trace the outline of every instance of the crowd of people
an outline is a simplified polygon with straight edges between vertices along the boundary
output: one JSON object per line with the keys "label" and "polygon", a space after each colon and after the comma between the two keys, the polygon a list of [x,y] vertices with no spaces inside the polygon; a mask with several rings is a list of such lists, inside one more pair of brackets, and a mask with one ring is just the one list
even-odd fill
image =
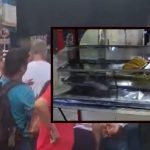
{"label": "crowd of people", "polygon": [[[5,150],[86,150],[141,150],[137,126],[136,128],[136,124],[128,123],[79,123],[75,124],[71,123],[51,123],[51,119],[50,108],[52,100],[50,68],[50,63],[46,59],[47,52],[46,49],[46,44],[42,41],[38,41],[33,44],[30,51],[22,49],[18,49],[10,50],[6,56],[4,61],[1,66],[0,93],[0,149]],[[11,124],[10,121],[11,116],[12,118]],[[8,102],[9,104],[7,108]]]}
{"label": "crowd of people", "polygon": [[[0,112],[0,146],[3,150],[7,149],[22,150],[32,150],[36,149],[36,148],[40,150],[40,144],[42,141],[43,136],[39,133],[42,126],[40,123],[41,114],[40,110],[42,110],[43,106],[48,107],[49,102],[50,98],[50,88],[51,72],[50,74],[51,67],[50,63],[46,61],[47,53],[47,46],[45,42],[38,39],[32,46],[30,50],[23,49],[19,48],[10,50],[6,56],[3,62],[1,58],[1,63],[0,67],[1,71],[0,88],[0,99],[1,97],[0,104],[1,109]],[[50,117],[49,108],[47,108],[48,120],[46,120],[50,125]],[[43,128],[42,132],[44,132],[44,128]]]}

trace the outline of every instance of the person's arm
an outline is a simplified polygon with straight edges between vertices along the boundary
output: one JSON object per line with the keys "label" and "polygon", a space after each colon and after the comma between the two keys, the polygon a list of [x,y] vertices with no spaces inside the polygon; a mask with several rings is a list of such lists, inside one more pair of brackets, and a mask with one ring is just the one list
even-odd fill
{"label": "person's arm", "polygon": [[121,131],[120,130],[123,126],[125,124],[117,123],[101,123],[101,128],[103,128],[103,135],[104,137],[108,137],[112,136],[116,134],[119,134],[117,133]]}
{"label": "person's arm", "polygon": [[93,123],[92,126],[92,130],[95,138],[96,144],[96,150],[99,150],[100,148],[100,146],[102,138],[101,128],[100,123]]}
{"label": "person's arm", "polygon": [[49,109],[46,102],[42,99],[44,98],[39,98],[35,103],[35,109],[39,117],[41,122],[43,122],[48,129],[50,129],[50,124],[51,126],[50,121],[50,116]]}
{"label": "person's arm", "polygon": [[23,82],[25,83],[29,86],[32,86],[34,83],[33,79],[30,79]]}
{"label": "person's arm", "polygon": [[39,98],[35,103],[35,109],[37,114],[38,114],[40,122],[44,123],[46,127],[47,127],[51,134],[51,143],[57,142],[55,141],[58,140],[60,136],[58,131],[56,127],[53,123],[50,123],[50,114],[48,105],[44,99],[43,98]]}
{"label": "person's arm", "polygon": [[17,93],[16,95],[18,98],[18,100],[19,98],[24,106],[24,109],[26,114],[30,121],[33,111],[33,109],[35,101],[35,97],[33,92],[29,86],[28,86],[24,84],[17,87],[19,88],[18,91],[13,91]]}

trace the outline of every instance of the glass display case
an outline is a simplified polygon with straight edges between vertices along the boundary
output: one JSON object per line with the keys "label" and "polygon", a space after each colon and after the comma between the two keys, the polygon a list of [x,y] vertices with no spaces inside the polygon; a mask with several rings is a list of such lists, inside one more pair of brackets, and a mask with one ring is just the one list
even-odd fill
{"label": "glass display case", "polygon": [[[58,61],[54,63],[54,67],[57,71],[57,84],[54,84],[54,105],[67,106],[71,108],[85,107],[86,108],[124,108],[141,109],[150,110],[150,66],[149,62],[150,58],[150,46],[141,46],[115,45],[84,45],[80,46],[70,46],[66,47],[59,53],[55,56]],[[139,61],[139,66],[135,68],[135,63],[132,68],[124,69],[125,64],[129,63],[133,59],[138,57],[143,59],[146,62],[143,64]],[[54,75],[56,79],[56,72]]]}

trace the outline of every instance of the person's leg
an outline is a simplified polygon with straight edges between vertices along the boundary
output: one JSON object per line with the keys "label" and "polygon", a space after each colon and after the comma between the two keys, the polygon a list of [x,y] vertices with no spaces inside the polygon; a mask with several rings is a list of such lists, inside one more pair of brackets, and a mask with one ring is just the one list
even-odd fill
{"label": "person's leg", "polygon": [[73,148],[73,150],[95,150],[96,142],[95,144],[95,139],[93,133],[90,131],[78,128],[75,128],[74,131],[75,136],[75,140]]}
{"label": "person's leg", "polygon": [[4,150],[8,150],[8,141],[3,141],[5,142],[0,143],[0,149]]}
{"label": "person's leg", "polygon": [[20,143],[21,144],[17,145],[16,150],[35,150],[35,146],[34,141],[30,140],[32,139],[27,138],[23,138]]}

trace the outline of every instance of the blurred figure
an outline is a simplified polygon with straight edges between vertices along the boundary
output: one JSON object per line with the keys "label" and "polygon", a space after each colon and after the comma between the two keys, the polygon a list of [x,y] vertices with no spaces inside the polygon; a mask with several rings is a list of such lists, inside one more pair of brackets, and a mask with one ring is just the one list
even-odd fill
{"label": "blurred figure", "polygon": [[141,145],[140,141],[138,128],[138,124],[134,123],[130,123],[126,124],[122,123],[108,123],[104,124],[101,124],[101,129],[103,137],[102,141],[101,139],[100,148],[98,149],[103,150],[141,150]]}
{"label": "blurred figure", "polygon": [[[33,90],[36,97],[38,97],[44,85],[47,81],[51,80],[51,72],[50,74],[51,68],[51,64],[46,61],[47,57],[47,46],[46,42],[45,42],[41,40],[38,40],[34,42],[31,48],[31,51],[29,52],[30,56],[30,61],[28,65],[27,70],[24,75],[22,80],[25,82],[26,82],[30,80],[31,81],[32,79],[33,83],[31,86]],[[31,60],[32,58],[32,62]]]}
{"label": "blurred figure", "polygon": [[58,54],[53,54],[53,89],[54,89],[53,91],[54,95],[55,95],[66,92],[67,91],[71,89],[71,86],[68,85],[63,83],[61,79],[63,77],[67,77],[68,75],[68,73],[60,73],[58,70],[58,68],[64,65],[64,64],[68,62],[66,54],[67,54],[65,50],[64,52],[63,50],[57,53]]}
{"label": "blurred figure", "polygon": [[1,78],[3,74],[3,70],[4,64],[3,58],[4,57],[0,56],[0,78]]}
{"label": "blurred figure", "polygon": [[73,150],[96,150],[96,143],[95,138],[93,133],[92,124],[93,123],[77,123],[74,127],[74,132],[75,142],[73,148]]}
{"label": "blurred figure", "polygon": [[27,52],[23,50],[19,49],[15,49],[17,50],[10,50],[6,56],[4,64],[4,77],[2,77],[1,81],[0,81],[2,85],[3,86],[9,82],[13,82],[20,83],[20,84],[12,88],[8,93],[8,98],[10,103],[11,113],[14,120],[15,124],[21,135],[20,136],[19,143],[16,143],[16,149],[14,150],[34,150],[33,146],[33,142],[31,138],[30,140],[30,135],[28,131],[28,123],[30,122],[32,111],[32,109],[34,105],[35,99],[33,91],[25,84],[22,84],[22,77],[25,72],[27,68],[28,58],[29,56]]}
{"label": "blurred figure", "polygon": [[150,127],[150,123],[146,122],[148,123],[140,123],[139,126],[140,135],[140,139],[142,142],[142,150],[150,150],[150,133],[149,135]]}
{"label": "blurred figure", "polygon": [[19,43],[19,47],[23,48],[21,49],[26,49],[30,50],[31,48],[31,40],[29,36],[23,36],[25,37],[20,37]]}
{"label": "blurred figure", "polygon": [[103,123],[101,127],[103,138],[103,139],[100,144],[100,150],[128,150],[128,141],[127,137],[126,132],[122,131],[123,127],[121,124],[117,123],[106,123],[104,126]]}
{"label": "blurred figure", "polygon": [[[126,131],[128,135],[128,140],[129,150],[142,150],[142,141],[140,135],[141,137],[140,132],[140,130],[139,123],[128,123],[124,128],[125,132]],[[145,148],[144,150],[146,150]]]}
{"label": "blurred figure", "polygon": [[37,150],[72,150],[73,142],[74,142],[73,137],[73,125],[70,123],[56,123],[54,124],[50,123],[50,113],[51,97],[51,89],[50,84],[42,96],[36,101],[35,105],[35,109],[36,109],[40,119],[40,130],[38,139],[37,144]]}
{"label": "blurred figure", "polygon": [[[119,133],[120,131],[120,125],[122,125],[123,124],[115,123],[77,123],[74,128],[75,144],[74,142],[73,150],[98,150],[102,148],[102,150],[103,150],[107,149],[101,146],[103,146],[103,141],[105,141],[107,137],[108,138],[109,138]],[[107,143],[108,145],[110,144],[108,143]],[[118,140],[117,142],[119,143]]]}
{"label": "blurred figure", "polygon": [[120,125],[124,125],[123,124],[115,123],[93,123],[92,125],[93,129],[93,133],[95,137],[96,143],[96,150],[105,150],[105,148],[103,146],[103,142],[105,139],[106,138],[113,136],[116,134],[118,134],[119,131],[120,133]]}

